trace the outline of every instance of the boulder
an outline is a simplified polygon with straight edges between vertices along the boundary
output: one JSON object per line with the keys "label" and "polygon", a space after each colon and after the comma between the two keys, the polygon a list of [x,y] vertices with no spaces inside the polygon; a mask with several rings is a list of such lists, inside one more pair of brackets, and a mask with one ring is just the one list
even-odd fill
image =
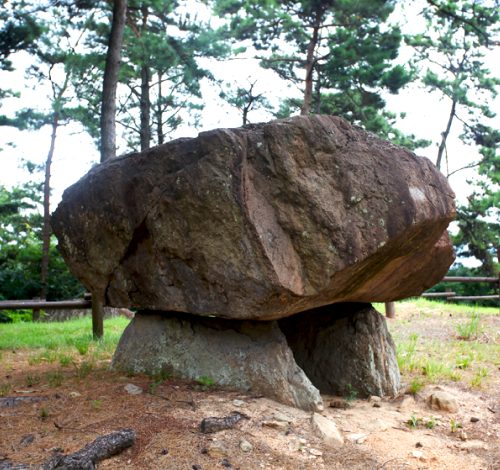
{"label": "boulder", "polygon": [[151,149],[110,160],[91,169],[86,176],[66,190],[50,224],[59,241],[58,248],[70,269],[88,289],[107,306],[184,312],[244,320],[273,320],[338,302],[387,302],[418,295],[439,281],[445,275],[455,256],[450,239],[445,230],[455,215],[454,193],[441,173],[428,160],[352,125],[340,117],[323,116],[302,116],[234,129],[221,129],[200,133],[196,139],[179,139]]}
{"label": "boulder", "polygon": [[279,325],[287,340],[297,363],[314,385],[323,393],[331,395],[341,394],[349,396],[353,391],[364,397],[372,395],[383,396],[396,394],[400,387],[400,378],[395,345],[387,329],[385,319],[370,304],[348,303],[341,303],[322,307],[279,320]]}
{"label": "boulder", "polygon": [[287,342],[276,321],[267,322],[237,321],[210,318],[175,312],[152,312],[139,311],[124,331],[113,357],[111,368],[117,370],[132,370],[136,372],[157,373],[163,371],[177,377],[196,380],[206,376],[215,385],[263,395],[282,403],[310,411],[323,410],[323,404],[320,394],[296,363]]}

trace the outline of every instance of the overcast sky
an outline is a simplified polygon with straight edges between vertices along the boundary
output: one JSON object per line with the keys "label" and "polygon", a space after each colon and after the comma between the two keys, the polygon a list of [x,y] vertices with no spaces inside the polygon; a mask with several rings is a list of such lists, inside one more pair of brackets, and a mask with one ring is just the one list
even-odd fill
{"label": "overcast sky", "polygon": [[[398,113],[405,112],[407,117],[396,126],[406,133],[414,133],[417,137],[439,142],[441,133],[445,128],[451,105],[448,99],[441,99],[438,93],[430,93],[413,85],[396,95],[385,95],[388,110]],[[74,183],[89,170],[93,162],[99,161],[99,155],[91,139],[76,124],[59,129],[52,169],[51,186],[53,190],[51,210],[55,209],[65,188]],[[0,184],[12,185],[29,180],[30,176],[18,168],[20,158],[25,158],[40,164],[46,160],[50,143],[50,128],[47,126],[38,132],[19,131],[12,128],[0,127],[0,148],[4,149],[0,154],[1,161]],[[260,90],[268,92],[266,96],[274,106],[279,104],[279,98],[290,94],[291,89],[271,71],[260,69],[256,59],[244,59],[225,63],[210,62],[201,64],[211,69],[216,77],[231,82],[246,82],[247,77],[258,80],[257,86]],[[24,107],[42,106],[47,102],[48,88],[25,79],[24,71],[30,64],[30,57],[23,52],[14,57],[15,72],[0,72],[0,81],[2,88],[11,88],[22,93],[21,99],[8,99],[3,102],[2,114],[13,114],[15,110]],[[197,130],[183,125],[172,137],[196,136],[198,132],[219,127],[236,127],[242,124],[238,112],[219,100],[218,89],[212,88],[207,82],[202,85],[206,106],[202,114],[201,128]],[[478,159],[476,148],[464,146],[458,137],[462,129],[456,121],[447,143],[450,173]],[[466,170],[451,176],[450,183],[457,195],[459,202],[464,202],[471,189],[466,180],[474,176],[474,170]],[[486,56],[486,62],[494,77],[500,77],[500,47],[497,47]],[[421,19],[415,16],[417,2],[412,11],[407,11],[409,20],[399,16],[407,32],[419,29]],[[418,150],[417,155],[426,156],[435,162],[438,148],[433,144],[430,148]],[[256,113],[249,116],[253,123],[270,119],[269,115]],[[491,109],[500,115],[500,98],[490,103]],[[400,54],[402,62],[409,57],[410,51],[403,49]],[[496,117],[491,124],[495,127],[500,128],[500,118]],[[8,146],[9,141],[15,143],[15,148]]]}

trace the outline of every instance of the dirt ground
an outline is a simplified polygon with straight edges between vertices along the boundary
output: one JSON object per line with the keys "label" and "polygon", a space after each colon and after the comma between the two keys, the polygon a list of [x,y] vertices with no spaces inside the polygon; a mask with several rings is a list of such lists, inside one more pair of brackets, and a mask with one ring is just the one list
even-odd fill
{"label": "dirt ground", "polygon": [[[207,470],[229,468],[244,470],[325,469],[437,469],[469,469],[500,470],[500,383],[496,366],[481,388],[468,385],[465,374],[463,381],[440,380],[430,383],[413,395],[405,392],[417,372],[402,374],[403,389],[398,397],[384,397],[378,409],[370,401],[358,399],[345,409],[327,407],[340,398],[324,396],[325,408],[323,415],[335,422],[345,441],[342,447],[328,449],[311,428],[311,414],[260,397],[209,387],[204,392],[196,382],[168,379],[150,387],[160,380],[137,374],[132,376],[108,370],[110,361],[101,361],[84,377],[76,378],[73,369],[55,364],[28,364],[28,352],[3,350],[0,372],[2,379],[11,385],[8,396],[27,396],[48,397],[47,401],[0,409],[0,463],[7,458],[13,463],[28,463],[36,467],[58,449],[66,454],[75,452],[101,435],[125,428],[135,428],[137,438],[132,448],[100,464],[98,468],[178,470]],[[423,312],[410,308],[398,309],[398,319],[389,326],[394,336],[403,338],[416,331],[427,334],[430,342],[439,338],[445,351],[454,339],[453,329],[449,319],[438,312]],[[232,411],[241,411],[249,416],[232,429],[213,434],[201,434],[200,425],[203,418],[229,416]],[[429,410],[425,399],[436,390],[447,391],[457,398],[461,410],[454,415]],[[227,450],[227,457],[212,458],[206,452],[214,438]],[[498,316],[484,319],[489,328],[485,333],[488,339],[495,342]],[[277,430],[263,425],[263,421],[281,420],[290,420],[288,429]],[[123,387],[131,383],[144,389],[142,394],[130,395]],[[250,452],[243,452],[238,445],[243,438],[254,447]],[[416,428],[410,428],[408,421],[412,415],[423,418]],[[299,439],[301,443],[299,450],[291,450],[290,443]],[[436,420],[434,428],[427,428],[423,423],[431,418]],[[27,374],[40,378],[28,387]],[[460,427],[451,432],[451,420]],[[387,429],[373,429],[373,423]],[[426,350],[424,341],[418,347]]]}

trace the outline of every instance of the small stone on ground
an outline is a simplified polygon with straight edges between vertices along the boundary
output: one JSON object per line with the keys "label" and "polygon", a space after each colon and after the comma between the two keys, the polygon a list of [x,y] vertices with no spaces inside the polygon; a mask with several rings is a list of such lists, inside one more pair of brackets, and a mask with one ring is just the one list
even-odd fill
{"label": "small stone on ground", "polygon": [[317,413],[313,413],[311,421],[312,427],[316,435],[322,439],[324,444],[331,447],[337,447],[343,445],[344,443],[343,439],[338,430],[334,422],[322,416]]}
{"label": "small stone on ground", "polygon": [[398,402],[397,403],[397,408],[400,409],[405,409],[416,406],[415,405],[415,401],[413,397],[409,396],[405,396]]}
{"label": "small stone on ground", "polygon": [[229,456],[229,454],[222,444],[222,443],[216,440],[213,440],[207,450],[207,453],[210,457],[215,458],[223,458]]}
{"label": "small stone on ground", "polygon": [[388,427],[388,425],[380,419],[376,418],[360,424],[359,426],[366,431],[375,432],[385,431]]}
{"label": "small stone on ground", "polygon": [[456,398],[448,393],[440,391],[437,391],[428,397],[427,403],[430,408],[434,410],[438,410],[445,411],[451,413],[457,413],[459,410],[459,406]]}
{"label": "small stone on ground", "polygon": [[129,384],[124,387],[124,388],[129,394],[134,395],[141,394],[143,391],[143,389],[133,384]]}
{"label": "small stone on ground", "polygon": [[242,439],[241,441],[240,439],[239,445],[240,449],[244,452],[249,452],[253,450],[253,448],[252,444],[248,441],[244,439]]}
{"label": "small stone on ground", "polygon": [[275,419],[280,422],[289,423],[291,423],[291,418],[281,413],[275,416]]}
{"label": "small stone on ground", "polygon": [[275,421],[263,421],[263,426],[265,426],[278,430],[284,430],[288,429],[289,424],[285,422]]}
{"label": "small stone on ground", "polygon": [[288,444],[288,449],[292,452],[296,452],[300,450],[301,446],[300,440],[296,437],[292,437]]}

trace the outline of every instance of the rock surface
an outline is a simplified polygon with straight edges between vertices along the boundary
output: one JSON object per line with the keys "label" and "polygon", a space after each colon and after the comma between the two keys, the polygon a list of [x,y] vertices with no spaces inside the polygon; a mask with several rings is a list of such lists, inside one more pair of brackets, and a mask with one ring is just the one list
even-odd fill
{"label": "rock surface", "polygon": [[366,397],[372,395],[383,396],[396,394],[400,387],[400,378],[395,345],[387,329],[385,319],[370,304],[346,303],[322,307],[279,320],[279,325],[287,340],[297,363],[314,385],[323,393],[333,395],[349,395],[353,390]]}
{"label": "rock surface", "polygon": [[271,320],[337,302],[387,302],[418,295],[443,278],[455,257],[449,236],[444,231],[455,215],[454,194],[443,176],[429,160],[374,136],[340,118],[322,115],[297,117],[234,129],[220,129],[201,133],[196,139],[179,139],[141,153],[126,155],[98,165],[66,192],[50,223],[59,241],[59,249],[70,269],[88,289],[107,306],[176,311],[238,319]]}
{"label": "rock surface", "polygon": [[205,376],[213,380],[216,385],[264,395],[279,402],[306,410],[313,411],[324,409],[319,392],[297,365],[285,338],[278,326],[277,322],[260,322],[223,320],[173,312],[162,313],[139,311],[123,333],[116,350],[111,365],[113,369],[152,373],[164,372],[183,378],[198,379]]}
{"label": "rock surface", "polygon": [[322,439],[324,444],[330,447],[337,447],[343,445],[344,443],[343,439],[338,430],[334,422],[322,416],[317,413],[313,413],[311,420],[312,427],[315,433],[318,437]]}
{"label": "rock surface", "polygon": [[457,413],[459,410],[459,406],[456,398],[449,394],[449,393],[438,391],[428,397],[427,403],[430,408],[434,410],[438,410],[445,411],[451,413]]}

